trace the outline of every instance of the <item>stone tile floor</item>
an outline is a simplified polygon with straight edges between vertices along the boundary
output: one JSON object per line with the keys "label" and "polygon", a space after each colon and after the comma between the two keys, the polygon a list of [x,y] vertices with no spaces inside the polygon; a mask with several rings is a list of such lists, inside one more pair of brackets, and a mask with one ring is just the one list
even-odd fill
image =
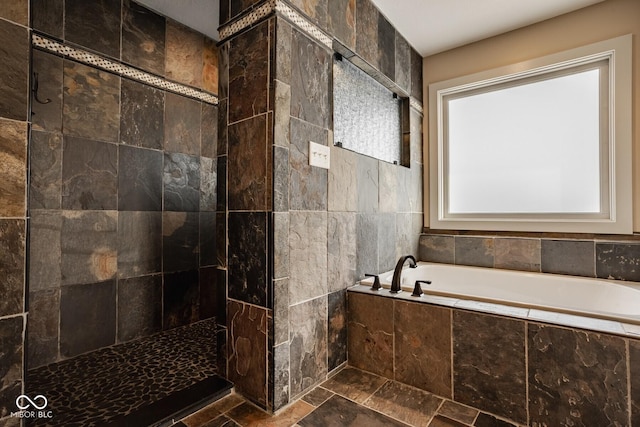
{"label": "stone tile floor", "polygon": [[346,367],[334,376],[318,386],[297,401],[274,415],[267,414],[238,395],[234,393],[210,405],[182,420],[177,426],[198,427],[230,427],[267,426],[274,427],[305,426],[321,427],[364,426],[368,427],[385,426],[465,427],[514,427],[514,425],[491,415],[410,386],[350,367]]}

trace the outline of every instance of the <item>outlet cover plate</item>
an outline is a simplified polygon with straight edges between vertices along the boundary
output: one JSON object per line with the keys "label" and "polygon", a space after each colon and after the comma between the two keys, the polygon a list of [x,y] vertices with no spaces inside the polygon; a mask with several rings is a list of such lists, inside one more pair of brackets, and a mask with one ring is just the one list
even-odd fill
{"label": "outlet cover plate", "polygon": [[309,165],[318,167],[326,169],[330,169],[330,149],[328,146],[309,141]]}

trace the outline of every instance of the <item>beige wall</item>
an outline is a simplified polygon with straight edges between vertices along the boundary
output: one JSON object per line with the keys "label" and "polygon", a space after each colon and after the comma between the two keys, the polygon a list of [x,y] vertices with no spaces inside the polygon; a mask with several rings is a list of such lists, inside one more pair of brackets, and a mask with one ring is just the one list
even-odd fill
{"label": "beige wall", "polygon": [[[633,34],[633,133],[634,161],[633,182],[637,184],[640,173],[640,113],[637,107],[640,103],[640,43],[638,39],[640,32],[640,0],[607,0],[601,3],[533,25],[438,54],[424,58],[423,63],[424,95],[425,103],[424,127],[425,155],[424,164],[426,169],[429,162],[427,158],[429,138],[428,84],[524,61],[530,59],[600,41],[626,34]],[[634,231],[640,231],[640,185],[634,185]],[[425,200],[425,225],[429,224],[428,214],[429,210],[428,203],[429,193],[428,170],[425,170],[424,196]]]}

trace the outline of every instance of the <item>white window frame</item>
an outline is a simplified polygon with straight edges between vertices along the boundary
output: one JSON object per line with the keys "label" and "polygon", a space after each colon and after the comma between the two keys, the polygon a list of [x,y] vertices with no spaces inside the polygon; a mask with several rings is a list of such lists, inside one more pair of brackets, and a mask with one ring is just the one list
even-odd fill
{"label": "white window frame", "polygon": [[[512,65],[456,78],[429,85],[429,159],[430,171],[429,226],[433,229],[557,232],[574,232],[614,234],[629,234],[633,233],[632,167],[632,35],[619,37]],[[608,164],[601,168],[609,174],[600,177],[605,186],[602,192],[606,204],[598,214],[562,213],[510,214],[506,213],[460,214],[448,212],[446,102],[463,94],[487,90],[493,86],[516,85],[518,80],[525,84],[546,74],[554,74],[602,61],[608,62],[608,98],[604,104],[608,104],[608,114],[601,122],[609,125],[603,133],[605,151],[600,159]]]}

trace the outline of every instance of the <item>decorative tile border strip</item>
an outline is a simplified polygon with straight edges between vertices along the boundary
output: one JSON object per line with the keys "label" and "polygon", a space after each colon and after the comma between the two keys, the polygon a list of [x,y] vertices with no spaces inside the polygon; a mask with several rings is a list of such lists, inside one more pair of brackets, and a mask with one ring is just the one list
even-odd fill
{"label": "decorative tile border strip", "polygon": [[214,105],[218,105],[218,97],[212,94],[182,84],[176,83],[118,62],[84,50],[69,46],[34,33],[32,35],[32,46],[43,49],[94,67],[150,85],[160,89],[168,90],[183,95]]}
{"label": "decorative tile border strip", "polygon": [[272,13],[275,9],[277,0],[269,0],[232,23],[225,26],[219,29],[219,35],[221,41],[252,25]]}
{"label": "decorative tile border strip", "polygon": [[280,0],[276,2],[275,10],[280,13],[297,26],[318,41],[331,49],[333,48],[333,39],[327,35],[292,8]]}

